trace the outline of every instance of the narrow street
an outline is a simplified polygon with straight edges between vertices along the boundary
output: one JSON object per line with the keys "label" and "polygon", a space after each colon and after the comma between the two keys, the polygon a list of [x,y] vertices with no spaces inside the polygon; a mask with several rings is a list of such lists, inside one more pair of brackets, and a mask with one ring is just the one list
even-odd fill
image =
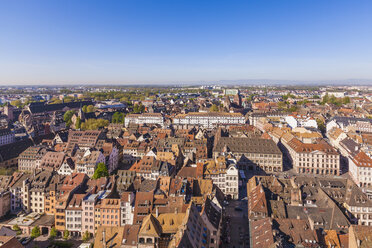
{"label": "narrow street", "polygon": [[222,236],[223,238],[221,247],[238,248],[249,247],[249,225],[247,215],[247,200],[231,200],[225,210],[223,234]]}

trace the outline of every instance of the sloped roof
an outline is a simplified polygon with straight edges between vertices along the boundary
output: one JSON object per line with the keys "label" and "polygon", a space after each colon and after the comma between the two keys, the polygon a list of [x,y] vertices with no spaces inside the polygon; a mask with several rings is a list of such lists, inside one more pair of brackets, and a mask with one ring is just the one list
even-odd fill
{"label": "sloped roof", "polygon": [[[109,247],[112,248],[120,248],[123,240],[124,232],[125,228],[117,226],[113,227],[107,227],[99,226],[97,230],[96,235],[94,241],[94,247],[97,248]],[[106,245],[103,244],[103,231],[105,234],[105,239]]]}
{"label": "sloped roof", "polygon": [[139,236],[148,236],[155,237],[159,238],[162,232],[162,228],[158,220],[151,214],[149,214],[143,219],[141,228],[139,232]]}
{"label": "sloped roof", "polygon": [[372,167],[372,159],[362,151],[360,151],[360,152],[353,156],[351,158],[355,164],[356,166],[361,167]]}
{"label": "sloped roof", "polygon": [[253,188],[248,197],[248,199],[249,205],[248,203],[249,209],[249,213],[254,212],[258,212],[265,213],[267,217],[268,212],[267,205],[266,196],[265,198],[265,193],[261,184],[260,184]]}
{"label": "sloped roof", "polygon": [[157,218],[158,221],[161,226],[163,234],[164,233],[173,234],[177,232],[178,228],[182,223],[186,215],[186,213],[163,213],[165,214],[160,214]]}

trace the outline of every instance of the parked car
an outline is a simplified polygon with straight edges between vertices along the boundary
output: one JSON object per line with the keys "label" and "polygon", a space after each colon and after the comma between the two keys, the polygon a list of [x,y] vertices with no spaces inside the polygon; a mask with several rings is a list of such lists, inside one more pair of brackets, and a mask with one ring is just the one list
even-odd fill
{"label": "parked car", "polygon": [[32,239],[31,237],[27,237],[21,244],[23,245],[27,245]]}

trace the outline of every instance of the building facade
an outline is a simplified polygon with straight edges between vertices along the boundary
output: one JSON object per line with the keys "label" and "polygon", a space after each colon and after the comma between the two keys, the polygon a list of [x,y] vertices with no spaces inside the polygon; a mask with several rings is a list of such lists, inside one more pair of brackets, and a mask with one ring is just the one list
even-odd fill
{"label": "building facade", "polygon": [[157,125],[164,126],[164,117],[159,113],[144,113],[142,114],[130,114],[125,117],[125,124],[124,122],[125,127],[127,127],[131,124],[144,125],[144,124],[153,125]]}
{"label": "building facade", "polygon": [[191,113],[177,115],[173,120],[173,126],[178,129],[186,129],[194,127],[202,127],[210,129],[216,127],[220,126],[225,127],[233,125],[244,124],[246,123],[245,117],[239,113],[215,112],[201,113],[203,112],[189,112]]}

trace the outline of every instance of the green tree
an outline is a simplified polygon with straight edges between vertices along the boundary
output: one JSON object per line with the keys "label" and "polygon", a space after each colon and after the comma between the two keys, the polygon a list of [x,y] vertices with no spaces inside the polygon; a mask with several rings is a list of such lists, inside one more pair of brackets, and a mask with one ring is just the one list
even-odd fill
{"label": "green tree", "polygon": [[40,236],[41,234],[39,226],[35,226],[31,231],[31,236],[32,238],[36,238]]}
{"label": "green tree", "polygon": [[71,121],[72,116],[74,115],[74,111],[70,110],[68,111],[66,111],[63,118],[66,123],[67,126],[70,126],[72,122]]}
{"label": "green tree", "polygon": [[76,129],[80,129],[81,127],[81,122],[82,124],[80,117],[77,117],[75,127]]}
{"label": "green tree", "polygon": [[337,102],[337,98],[333,95],[329,98],[329,102],[333,104],[336,104]]}
{"label": "green tree", "polygon": [[71,102],[75,99],[74,98],[70,96],[67,96],[63,98],[63,101],[66,103]]}
{"label": "green tree", "polygon": [[282,102],[278,102],[278,108],[281,110],[285,109],[287,107],[286,103],[281,101]]}
{"label": "green tree", "polygon": [[213,112],[218,112],[219,110],[218,106],[215,104],[214,104],[210,107],[210,111]]}
{"label": "green tree", "polygon": [[130,99],[126,96],[120,98],[120,102],[128,102],[129,100]]}
{"label": "green tree", "polygon": [[325,132],[326,131],[326,127],[324,122],[320,119],[316,119],[317,125],[318,125],[318,129],[322,132]]}
{"label": "green tree", "polygon": [[347,97],[344,97],[342,101],[344,103],[342,104],[346,104],[350,103],[350,97],[346,96]]}
{"label": "green tree", "polygon": [[81,124],[81,129],[84,130],[98,130],[100,128],[108,126],[109,122],[108,120],[102,119],[89,119],[82,123]]}
{"label": "green tree", "polygon": [[63,103],[61,102],[63,101],[58,98],[55,97],[51,99],[50,102],[52,104],[58,104]]}
{"label": "green tree", "polygon": [[98,163],[98,164],[93,176],[93,179],[97,179],[103,177],[109,176],[108,170],[105,164],[103,163]]}
{"label": "green tree", "polygon": [[145,109],[145,106],[141,104],[135,104],[133,108],[133,112],[136,113],[143,113]]}
{"label": "green tree", "polygon": [[296,112],[298,109],[298,107],[293,105],[294,106],[292,106],[289,108],[287,108],[287,112]]}
{"label": "green tree", "polygon": [[324,97],[323,96],[321,104],[323,105],[329,102],[329,96],[327,92]]}
{"label": "green tree", "polygon": [[112,118],[112,123],[124,123],[124,113],[115,112]]}
{"label": "green tree", "polygon": [[85,105],[82,107],[82,111],[85,113],[87,113],[87,105]]}
{"label": "green tree", "polygon": [[50,239],[54,239],[57,235],[57,231],[55,227],[52,227],[50,233],[49,237]]}
{"label": "green tree", "polygon": [[95,111],[95,109],[93,105],[88,105],[87,108],[87,113],[90,113]]}
{"label": "green tree", "polygon": [[21,235],[22,234],[22,230],[20,228],[16,223],[15,226],[14,224],[12,228],[15,232],[16,230],[17,235]]}
{"label": "green tree", "polygon": [[89,241],[91,237],[90,233],[87,231],[83,234],[82,240],[85,242]]}
{"label": "green tree", "polygon": [[70,235],[68,230],[65,230],[63,233],[63,237],[66,241],[69,237],[69,235]]}
{"label": "green tree", "polygon": [[15,101],[11,101],[11,105],[19,108],[22,107],[22,102],[19,100],[13,100]]}

